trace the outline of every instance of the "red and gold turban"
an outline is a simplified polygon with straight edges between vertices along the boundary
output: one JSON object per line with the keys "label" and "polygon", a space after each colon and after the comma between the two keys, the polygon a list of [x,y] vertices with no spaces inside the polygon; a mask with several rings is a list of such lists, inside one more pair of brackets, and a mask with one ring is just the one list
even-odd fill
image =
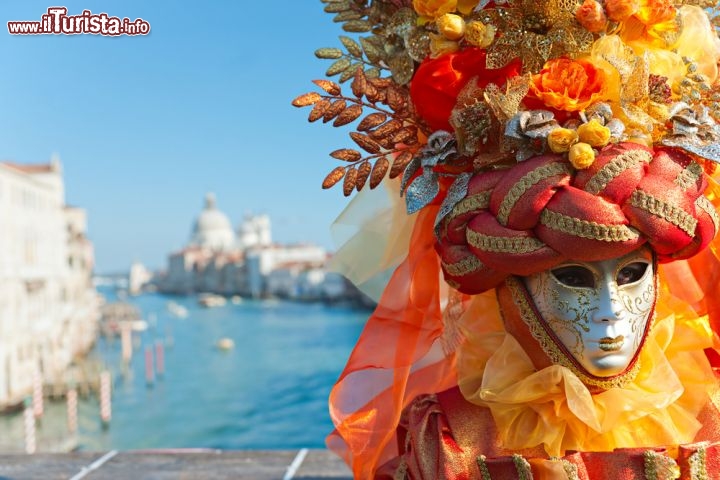
{"label": "red and gold turban", "polygon": [[437,249],[441,257],[445,279],[460,291],[471,294],[479,293],[494,287],[509,275],[528,275],[548,269],[566,260],[593,261],[622,256],[647,242],[661,262],[689,258],[708,245],[717,232],[720,221],[717,213],[704,194],[707,183],[702,167],[685,152],[668,148],[653,149],[632,143],[619,143],[604,148],[589,168],[577,171],[559,154],[540,155],[508,169],[477,173],[469,180],[467,193],[441,221]]}

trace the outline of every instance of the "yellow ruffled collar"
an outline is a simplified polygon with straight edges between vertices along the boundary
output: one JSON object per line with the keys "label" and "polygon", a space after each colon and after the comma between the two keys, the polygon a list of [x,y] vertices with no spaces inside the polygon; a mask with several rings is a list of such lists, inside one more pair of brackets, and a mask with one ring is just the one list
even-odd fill
{"label": "yellow ruffled collar", "polygon": [[478,318],[467,314],[464,329],[468,340],[459,348],[458,365],[459,387],[468,401],[491,409],[503,448],[517,450],[543,446],[549,456],[561,456],[568,450],[593,451],[609,451],[613,449],[676,444],[692,442],[701,425],[696,417],[709,398],[709,393],[715,384],[714,375],[702,349],[712,346],[712,332],[705,317],[693,319],[683,315],[658,313],[658,318],[639,357],[640,370],[634,379],[623,386],[593,393],[567,368],[555,365],[536,371],[531,360],[515,338],[503,331],[497,314],[488,314],[488,297],[480,297],[483,325],[477,324]]}

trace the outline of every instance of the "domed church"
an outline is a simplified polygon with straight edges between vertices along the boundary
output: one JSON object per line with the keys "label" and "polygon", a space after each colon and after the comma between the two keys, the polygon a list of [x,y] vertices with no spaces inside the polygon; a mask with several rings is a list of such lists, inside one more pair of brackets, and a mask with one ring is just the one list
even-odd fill
{"label": "domed church", "polygon": [[227,252],[236,248],[235,234],[230,221],[226,215],[217,208],[215,195],[212,193],[207,193],[205,197],[205,206],[194,224],[189,246],[211,250],[217,252]]}

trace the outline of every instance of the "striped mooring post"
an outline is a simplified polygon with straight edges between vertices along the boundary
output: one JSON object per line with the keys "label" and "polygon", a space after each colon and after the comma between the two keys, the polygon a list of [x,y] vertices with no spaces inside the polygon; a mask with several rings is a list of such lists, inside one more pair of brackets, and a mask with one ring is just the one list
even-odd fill
{"label": "striped mooring post", "polygon": [[32,406],[33,412],[35,417],[38,418],[42,417],[44,410],[43,385],[42,376],[39,369],[36,369],[33,375],[33,383]]}
{"label": "striped mooring post", "polygon": [[109,371],[106,370],[100,373],[100,414],[103,425],[108,426],[111,420],[112,415],[111,400],[111,376]]}
{"label": "striped mooring post", "polygon": [[153,350],[152,346],[145,346],[145,374],[146,382],[147,386],[151,387],[154,383],[155,379],[154,367],[153,354]]}
{"label": "striped mooring post", "polygon": [[76,433],[78,424],[77,417],[78,410],[77,399],[77,391],[74,387],[69,389],[66,396],[67,404],[67,421],[68,431],[71,433]]}
{"label": "striped mooring post", "polygon": [[36,451],[36,419],[34,412],[32,399],[29,397],[25,399],[24,418],[24,428],[25,452],[28,454],[34,454]]}
{"label": "striped mooring post", "polygon": [[164,345],[161,339],[155,342],[155,367],[156,373],[158,377],[162,377],[165,372],[164,349]]}

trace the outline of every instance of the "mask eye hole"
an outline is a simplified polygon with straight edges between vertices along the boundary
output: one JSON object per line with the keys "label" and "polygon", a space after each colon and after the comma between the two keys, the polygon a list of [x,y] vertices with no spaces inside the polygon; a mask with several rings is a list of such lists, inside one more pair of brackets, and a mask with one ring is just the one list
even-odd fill
{"label": "mask eye hole", "polygon": [[648,267],[648,263],[642,262],[634,262],[625,266],[618,272],[617,279],[617,285],[626,285],[634,283],[640,280],[644,275]]}
{"label": "mask eye hole", "polygon": [[594,288],[595,284],[595,279],[593,273],[588,269],[581,266],[573,265],[557,268],[552,270],[553,276],[562,284],[571,287]]}

